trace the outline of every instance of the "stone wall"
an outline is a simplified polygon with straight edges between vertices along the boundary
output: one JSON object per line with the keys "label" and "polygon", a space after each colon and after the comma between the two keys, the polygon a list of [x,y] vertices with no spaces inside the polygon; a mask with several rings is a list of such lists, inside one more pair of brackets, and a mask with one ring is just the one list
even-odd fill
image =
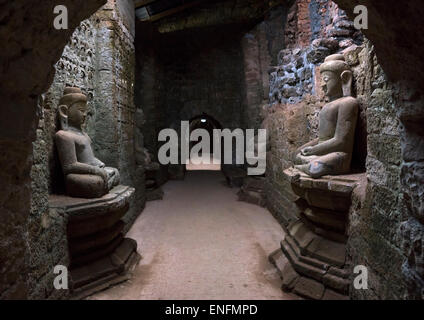
{"label": "stone wall", "polygon": [[161,93],[160,90],[163,89],[159,81],[160,70],[160,66],[157,62],[156,51],[155,47],[151,45],[154,41],[156,33],[147,25],[136,23],[136,40],[135,44],[136,48],[135,97],[138,114],[136,126],[142,138],[137,141],[139,149],[146,147],[155,156],[157,148],[158,128],[164,128],[165,114],[157,106],[158,100]]}
{"label": "stone wall", "polygon": [[30,270],[29,275],[30,298],[37,299],[66,297],[67,292],[54,290],[52,286],[54,277],[52,270],[56,264],[68,265],[66,230],[66,217],[59,215],[48,208],[48,194],[64,192],[63,177],[53,139],[58,127],[57,114],[58,103],[65,87],[69,85],[80,87],[88,98],[88,111],[86,130],[93,141],[95,155],[108,165],[119,168],[121,175],[121,183],[136,187],[137,192],[130,211],[124,218],[127,231],[144,206],[144,172],[136,168],[134,153],[134,134],[135,112],[133,93],[134,83],[134,10],[132,1],[127,0],[109,1],[109,2],[90,18],[82,22],[73,34],[60,59],[55,65],[56,73],[51,87],[40,99],[38,107],[40,118],[37,131],[37,138],[33,145],[34,158],[31,172],[32,186],[32,194],[31,209],[28,227],[30,253],[28,260]]}
{"label": "stone wall", "polygon": [[[402,298],[413,299],[423,299],[424,281],[424,245],[422,239],[424,238],[423,203],[424,185],[423,181],[424,171],[423,161],[424,157],[424,133],[422,129],[422,123],[424,118],[423,89],[424,77],[423,73],[416,70],[423,70],[423,63],[424,37],[422,33],[416,33],[417,28],[422,22],[423,6],[419,0],[408,1],[408,5],[401,5],[395,0],[382,1],[364,0],[362,4],[367,6],[369,15],[369,28],[363,31],[373,44],[378,58],[387,76],[394,93],[393,100],[396,108],[397,118],[400,122],[401,170],[400,174],[401,190],[403,199],[399,199],[402,204],[402,223],[392,225],[390,229],[396,232],[400,244],[403,257],[401,272],[397,271],[396,275],[390,274],[390,279],[385,280],[386,284],[398,282],[398,286],[405,285]],[[356,2],[349,0],[335,0],[352,18]]]}
{"label": "stone wall", "polygon": [[99,22],[97,40],[97,80],[94,101],[96,110],[93,139],[95,153],[105,164],[119,169],[121,177],[121,184],[136,187],[135,196],[129,211],[123,219],[126,223],[126,230],[128,230],[132,223],[144,207],[145,202],[144,175],[143,169],[136,164],[135,155],[135,135],[136,111],[134,95],[135,81],[135,17],[133,0],[110,0],[104,8],[96,14],[96,18]]}
{"label": "stone wall", "polygon": [[367,104],[366,108],[368,153],[366,161],[367,183],[353,194],[354,204],[351,211],[349,228],[348,253],[351,259],[352,266],[359,265],[364,265],[368,267],[369,277],[369,290],[359,290],[351,289],[351,297],[361,299],[385,299],[402,298],[402,293],[404,286],[400,272],[403,258],[400,240],[396,231],[404,219],[403,212],[404,202],[400,180],[401,149],[400,132],[400,124],[396,115],[396,106],[394,100],[394,87],[387,82],[386,77],[378,63],[373,46],[367,41],[363,49],[357,55],[360,69],[355,72],[358,98]]}
{"label": "stone wall", "polygon": [[352,290],[351,297],[361,299],[423,299],[423,276],[422,239],[424,232],[420,213],[423,179],[421,162],[423,146],[421,129],[417,129],[417,121],[422,121],[422,97],[419,93],[412,99],[410,87],[406,88],[402,84],[389,81],[378,63],[374,47],[368,44],[359,54],[359,59],[363,68],[365,91],[371,94],[366,98],[368,102],[367,114],[368,154],[366,165],[368,182],[363,194],[359,192],[354,195],[355,206],[352,211],[348,247],[353,265],[362,264],[368,267],[370,280],[370,290]]}
{"label": "stone wall", "polygon": [[243,36],[241,42],[243,57],[243,122],[246,128],[251,128],[255,129],[260,128],[263,118],[262,109],[268,103],[270,75],[269,74],[269,66],[276,64],[279,52],[284,43],[284,26],[286,21],[287,9],[286,5],[278,5],[270,10],[264,20]]}

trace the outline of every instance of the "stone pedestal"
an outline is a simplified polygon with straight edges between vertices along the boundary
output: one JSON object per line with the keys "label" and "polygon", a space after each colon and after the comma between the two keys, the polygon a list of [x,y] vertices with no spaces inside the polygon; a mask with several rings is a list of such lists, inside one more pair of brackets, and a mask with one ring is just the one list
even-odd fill
{"label": "stone pedestal", "polygon": [[313,179],[298,170],[291,168],[284,171],[291,184],[293,191],[300,198],[295,202],[300,212],[300,219],[290,224],[287,228],[285,237],[282,241],[280,249],[271,254],[270,260],[280,272],[283,280],[283,291],[292,291],[301,296],[312,299],[347,299],[350,285],[350,272],[346,266],[346,227],[348,220],[348,214],[351,203],[351,195],[354,188],[359,184],[362,174],[355,174],[335,176],[325,176],[318,179]]}
{"label": "stone pedestal", "polygon": [[244,178],[243,184],[240,189],[238,193],[238,197],[239,201],[242,201],[264,207],[266,206],[265,182],[265,177],[255,177],[251,176],[253,177],[248,177]]}
{"label": "stone pedestal", "polygon": [[185,178],[185,165],[172,165],[172,164],[168,166],[168,176],[170,180],[184,180]]}
{"label": "stone pedestal", "polygon": [[49,205],[51,210],[55,210],[67,218],[67,233],[70,263],[70,289],[74,298],[83,298],[106,287],[128,279],[129,271],[140,261],[140,256],[137,252],[137,244],[135,240],[128,238],[124,238],[122,231],[124,227],[124,223],[121,219],[129,209],[129,203],[136,189],[121,185],[112,189],[107,195],[96,199],[85,199],[54,195],[50,196]]}
{"label": "stone pedestal", "polygon": [[227,183],[231,188],[236,187],[241,187],[243,184],[245,178],[246,178],[247,174],[245,169],[231,165],[222,165],[222,171],[226,179]]}
{"label": "stone pedestal", "polygon": [[160,164],[155,162],[152,162],[145,166],[146,184],[146,200],[148,201],[159,200],[163,199],[163,195],[164,195],[163,191],[161,187],[160,170]]}

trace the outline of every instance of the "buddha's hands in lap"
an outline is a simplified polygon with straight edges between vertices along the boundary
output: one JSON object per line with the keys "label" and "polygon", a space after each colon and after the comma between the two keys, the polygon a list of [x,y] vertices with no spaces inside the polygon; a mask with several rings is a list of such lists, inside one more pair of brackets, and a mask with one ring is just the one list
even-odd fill
{"label": "buddha's hands in lap", "polygon": [[304,148],[300,151],[301,155],[306,156],[314,155],[313,154],[313,147],[309,146]]}
{"label": "buddha's hands in lap", "polygon": [[94,174],[101,177],[103,180],[106,186],[108,183],[108,175],[106,171],[102,168],[96,167]]}
{"label": "buddha's hands in lap", "polygon": [[104,170],[105,170],[109,180],[115,176],[116,176],[117,173],[115,169],[110,167],[105,167]]}
{"label": "buddha's hands in lap", "polygon": [[109,167],[105,167],[104,171],[105,170],[108,176],[108,186],[110,190],[113,186],[114,186],[118,185],[120,181],[120,177],[119,172],[116,168]]}
{"label": "buddha's hands in lap", "polygon": [[95,158],[94,161],[93,165],[100,168],[105,168],[105,164],[101,161],[99,159]]}

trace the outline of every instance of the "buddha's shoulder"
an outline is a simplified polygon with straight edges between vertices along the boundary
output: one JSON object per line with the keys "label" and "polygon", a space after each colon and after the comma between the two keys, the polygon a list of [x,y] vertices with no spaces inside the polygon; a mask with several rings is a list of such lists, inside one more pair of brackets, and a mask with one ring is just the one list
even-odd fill
{"label": "buddha's shoulder", "polygon": [[359,107],[359,103],[357,99],[353,97],[349,96],[350,97],[345,97],[341,98],[336,101],[337,108],[340,110],[341,109],[352,112],[357,112],[357,111]]}
{"label": "buddha's shoulder", "polygon": [[55,135],[56,139],[71,139],[75,138],[75,133],[65,130],[58,130]]}
{"label": "buddha's shoulder", "polygon": [[357,106],[359,105],[359,101],[355,98],[351,96],[346,96],[348,97],[343,97],[337,100],[337,103],[340,105],[353,106]]}

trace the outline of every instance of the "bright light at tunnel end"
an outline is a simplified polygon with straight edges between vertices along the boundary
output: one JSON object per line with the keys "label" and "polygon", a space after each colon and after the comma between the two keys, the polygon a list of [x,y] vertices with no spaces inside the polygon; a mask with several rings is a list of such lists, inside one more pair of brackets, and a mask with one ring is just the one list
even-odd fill
{"label": "bright light at tunnel end", "polygon": [[[158,159],[160,163],[164,165],[173,164],[177,165],[182,164],[211,164],[211,154],[213,154],[212,159],[212,164],[221,164],[224,158],[224,164],[233,164],[242,165],[247,162],[248,166],[247,171],[248,175],[263,175],[266,170],[267,129],[249,129],[243,130],[239,128],[233,130],[227,129],[213,129],[213,138],[206,129],[196,129],[190,132],[189,121],[182,121],[180,134],[175,130],[170,128],[161,130],[158,137],[158,142],[165,142],[160,148],[158,154]],[[193,145],[190,151],[190,142],[197,142],[197,144]],[[211,153],[211,140],[212,146],[213,153]],[[234,137],[236,143],[233,147]],[[224,141],[223,147],[222,140]]]}

